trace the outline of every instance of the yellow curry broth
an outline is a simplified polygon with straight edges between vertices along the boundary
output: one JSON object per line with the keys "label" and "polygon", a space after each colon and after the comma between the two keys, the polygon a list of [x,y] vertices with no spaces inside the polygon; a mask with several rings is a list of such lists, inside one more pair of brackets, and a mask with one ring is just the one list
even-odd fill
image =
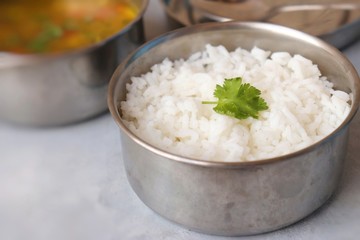
{"label": "yellow curry broth", "polygon": [[0,51],[4,51],[20,53],[36,53],[69,51],[78,48],[86,47],[90,45],[98,42],[118,32],[136,17],[138,13],[138,9],[130,3],[131,1],[110,0],[76,1],[64,0],[40,1],[16,0],[10,1],[0,2]]}

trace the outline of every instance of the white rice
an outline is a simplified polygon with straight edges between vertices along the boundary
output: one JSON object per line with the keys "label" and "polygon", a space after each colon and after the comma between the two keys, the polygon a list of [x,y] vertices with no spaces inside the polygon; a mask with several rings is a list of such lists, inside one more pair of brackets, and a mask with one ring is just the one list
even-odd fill
{"label": "white rice", "polygon": [[[273,157],[283,155],[303,148],[325,137],[338,127],[349,113],[351,96],[345,92],[333,89],[333,84],[322,76],[317,66],[307,59],[300,55],[291,56],[288,52],[271,52],[255,47],[250,51],[239,48],[230,53],[225,47],[206,45],[205,50],[194,54],[187,59],[180,59],[173,62],[168,59],[152,67],[150,72],[138,77],[132,77],[132,82],[126,86],[128,92],[126,101],[121,103],[121,109],[123,116],[123,120],[127,127],[138,136],[153,145],[166,151],[180,155],[199,159],[215,161],[248,161]],[[249,83],[261,91],[261,96],[267,103],[270,109],[260,112],[259,119],[250,118],[242,120],[219,114],[212,109],[215,105],[204,105],[201,101],[218,101],[213,95],[216,84],[222,85],[224,78],[243,77],[243,83]]]}

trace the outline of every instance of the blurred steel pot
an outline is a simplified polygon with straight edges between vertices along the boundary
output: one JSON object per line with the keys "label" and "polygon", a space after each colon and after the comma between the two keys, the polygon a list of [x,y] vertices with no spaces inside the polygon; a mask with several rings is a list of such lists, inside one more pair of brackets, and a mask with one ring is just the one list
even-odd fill
{"label": "blurred steel pot", "polygon": [[[145,204],[161,215],[188,228],[206,233],[231,236],[261,233],[281,228],[302,219],[318,208],[333,194],[340,177],[347,146],[348,126],[358,109],[360,97],[359,78],[356,71],[351,64],[338,50],[319,39],[292,29],[264,23],[250,23],[228,22],[226,23],[209,23],[186,28],[166,34],[144,45],[125,60],[117,69],[110,82],[108,100],[109,108],[121,131],[123,158],[128,179],[133,189]],[[201,50],[207,42],[214,45],[221,44],[232,50],[240,46],[248,50],[254,46],[273,51],[283,51],[300,54],[314,61],[336,88],[352,93],[351,112],[337,129],[323,140],[304,149],[284,156],[250,162],[214,162],[188,158],[172,154],[154,147],[133,134],[122,122],[119,103],[126,98],[126,85],[131,77],[147,72],[152,65],[161,61],[166,57],[173,59],[188,57],[192,53]]]}
{"label": "blurred steel pot", "polygon": [[111,75],[119,63],[132,51],[144,43],[143,15],[149,0],[136,0],[131,2],[139,8],[138,16],[128,25],[113,36],[87,48],[72,52],[54,55],[41,54],[21,55],[6,53],[0,53],[0,117],[5,120],[26,125],[41,126],[50,126],[66,124],[80,121],[107,111],[106,96],[107,88]]}

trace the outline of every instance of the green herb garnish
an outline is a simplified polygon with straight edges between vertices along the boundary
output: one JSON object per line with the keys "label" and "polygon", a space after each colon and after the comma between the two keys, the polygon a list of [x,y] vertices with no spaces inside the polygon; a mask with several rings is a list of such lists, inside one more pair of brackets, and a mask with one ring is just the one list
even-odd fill
{"label": "green herb garnish", "polygon": [[247,83],[242,84],[242,77],[236,77],[238,78],[225,79],[223,86],[217,85],[214,92],[214,97],[218,98],[218,101],[202,101],[202,104],[217,104],[213,109],[217,113],[226,115],[240,119],[245,119],[249,117],[258,118],[258,112],[263,110],[267,110],[268,108],[267,104],[264,99],[260,97],[261,91]]}
{"label": "green herb garnish", "polygon": [[54,40],[61,37],[63,34],[63,29],[59,26],[51,22],[46,22],[42,25],[42,29],[41,32],[37,35],[35,39],[32,40],[29,44],[28,48],[33,51],[36,52],[44,52],[47,48],[50,43]]}

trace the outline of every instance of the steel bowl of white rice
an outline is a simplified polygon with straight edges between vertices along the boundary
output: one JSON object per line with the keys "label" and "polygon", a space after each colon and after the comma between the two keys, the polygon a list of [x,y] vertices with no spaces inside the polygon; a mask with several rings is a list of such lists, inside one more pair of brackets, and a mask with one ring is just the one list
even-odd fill
{"label": "steel bowl of white rice", "polygon": [[[359,106],[359,78],[352,64],[335,48],[319,39],[298,31],[280,26],[263,23],[226,22],[222,23],[207,23],[184,28],[163,35],[145,44],[130,55],[116,70],[109,84],[108,103],[112,115],[120,129],[123,159],[129,183],[140,199],[149,207],[160,215],[189,229],[210,234],[229,236],[257,234],[278,229],[296,222],[312,213],[331,197],[339,182],[346,153],[349,125]],[[231,78],[241,78],[243,82],[257,88],[269,107],[259,112],[258,116],[241,119],[215,112],[213,105],[204,104],[205,101],[216,101],[213,90]]]}

